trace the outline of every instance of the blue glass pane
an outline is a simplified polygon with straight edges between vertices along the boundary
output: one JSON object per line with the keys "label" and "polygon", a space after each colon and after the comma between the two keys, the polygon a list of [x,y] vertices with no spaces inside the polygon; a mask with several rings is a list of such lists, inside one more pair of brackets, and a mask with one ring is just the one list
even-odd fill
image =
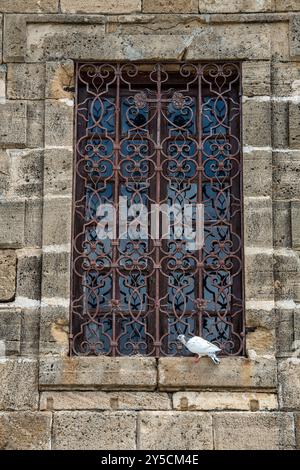
{"label": "blue glass pane", "polygon": [[178,140],[168,141],[167,150],[168,159],[167,164],[167,173],[168,177],[179,179],[192,178],[197,175],[197,144],[192,140],[186,139],[184,140]]}
{"label": "blue glass pane", "polygon": [[120,351],[125,355],[143,354],[147,351],[146,332],[146,322],[145,318],[141,318],[137,321],[133,321],[132,318],[124,318],[121,322],[122,333],[120,337],[118,346]]}
{"label": "blue glass pane", "polygon": [[202,132],[206,134],[223,134],[228,132],[228,117],[227,100],[223,97],[204,97],[203,101],[202,110]]}
{"label": "blue glass pane", "polygon": [[179,350],[181,356],[190,356],[191,354],[188,349],[177,341],[178,335],[183,334],[188,337],[197,334],[196,325],[196,319],[193,317],[182,317],[179,321],[178,317],[174,317],[170,316],[168,319],[168,327],[167,348],[164,349],[171,355],[176,354]]}
{"label": "blue glass pane", "polygon": [[126,139],[121,142],[120,155],[120,171],[122,176],[127,178],[138,179],[147,178],[150,168],[151,162],[147,159],[151,153],[150,143],[147,139],[141,140],[132,140]]}
{"label": "blue glass pane", "polygon": [[123,274],[119,279],[120,299],[120,307],[122,311],[139,312],[146,310],[146,300],[147,288],[146,279],[144,275],[138,271],[134,271],[127,275]]}
{"label": "blue glass pane", "polygon": [[113,134],[115,131],[115,102],[114,98],[97,98],[92,100],[90,106],[88,125],[88,129],[91,133],[96,134],[100,134],[107,133]]}
{"label": "blue glass pane", "polygon": [[207,303],[204,309],[214,312],[229,312],[231,303],[231,296],[232,282],[230,272],[223,270],[219,270],[221,271],[207,273],[204,275],[203,284],[203,298]]}
{"label": "blue glass pane", "polygon": [[212,140],[205,140],[203,143],[203,155],[202,159],[203,163],[203,176],[207,178],[215,178],[221,180],[225,178],[230,176],[231,171],[232,167],[232,162],[230,158],[231,154],[231,147],[229,143],[223,139],[216,139]]}
{"label": "blue glass pane", "polygon": [[148,113],[149,111],[147,105],[143,108],[137,107],[134,100],[133,96],[128,97],[123,97],[121,100],[121,125],[123,134],[127,134],[131,130],[137,128],[139,132],[146,132],[146,126],[148,119]]}
{"label": "blue glass pane", "polygon": [[89,353],[92,348],[95,354],[103,354],[107,353],[110,349],[110,345],[112,337],[112,318],[101,318],[101,320],[89,323],[84,328],[84,338],[86,342],[86,346],[81,347],[87,347]]}
{"label": "blue glass pane", "polygon": [[184,312],[186,313],[191,311],[194,309],[195,291],[195,277],[180,271],[177,272],[173,272],[169,277],[168,288],[168,306],[167,304],[168,311]]}
{"label": "blue glass pane", "polygon": [[217,183],[213,184],[209,183],[205,183],[202,187],[203,187],[203,191],[202,195],[203,199],[205,221],[229,220],[230,214],[229,215],[230,207],[230,187],[225,188],[225,186]]}
{"label": "blue glass pane", "polygon": [[92,182],[96,183],[99,179],[111,177],[113,174],[113,162],[114,152],[113,141],[109,139],[93,138],[94,139],[89,139],[85,147],[85,151],[87,156],[89,157],[85,164],[85,168],[87,172],[88,176]]}
{"label": "blue glass pane", "polygon": [[196,119],[195,108],[196,110],[195,102],[195,98],[187,97],[185,105],[179,109],[173,103],[169,103],[167,116],[168,120],[168,128],[172,136],[178,133],[188,133],[192,135],[196,134]]}

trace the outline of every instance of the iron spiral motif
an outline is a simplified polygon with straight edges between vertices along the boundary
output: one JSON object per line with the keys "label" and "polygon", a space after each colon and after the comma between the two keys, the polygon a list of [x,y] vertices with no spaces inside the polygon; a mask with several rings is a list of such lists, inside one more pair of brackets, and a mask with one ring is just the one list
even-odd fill
{"label": "iron spiral motif", "polygon": [[[76,160],[74,178],[71,321],[70,332],[70,353],[76,355],[98,355],[119,356],[123,355],[168,356],[189,355],[176,340],[178,334],[192,335],[199,334],[220,347],[223,355],[240,355],[244,352],[242,209],[240,66],[234,63],[166,63],[146,64],[134,63],[76,63]],[[119,196],[127,197],[128,204],[185,204],[200,203],[204,204],[205,242],[202,250],[194,251],[173,232],[169,240],[140,239],[134,237],[99,240],[97,229],[99,221],[97,209],[101,203],[112,203],[118,208]]]}

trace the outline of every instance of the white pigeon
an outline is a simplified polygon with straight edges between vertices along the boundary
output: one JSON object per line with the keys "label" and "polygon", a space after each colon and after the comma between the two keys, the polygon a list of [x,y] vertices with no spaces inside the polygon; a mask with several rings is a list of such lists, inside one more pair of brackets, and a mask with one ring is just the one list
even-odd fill
{"label": "white pigeon", "polygon": [[216,355],[216,353],[221,351],[221,349],[212,343],[198,336],[195,336],[187,340],[186,341],[185,335],[182,334],[178,336],[178,340],[185,345],[188,350],[196,354],[195,362],[199,362],[199,361],[202,356],[206,356],[210,357],[215,364],[220,364],[220,359]]}

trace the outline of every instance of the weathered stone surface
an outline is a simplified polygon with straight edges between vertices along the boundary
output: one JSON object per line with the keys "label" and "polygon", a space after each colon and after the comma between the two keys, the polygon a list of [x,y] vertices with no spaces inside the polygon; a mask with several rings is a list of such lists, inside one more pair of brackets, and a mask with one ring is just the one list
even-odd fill
{"label": "weathered stone surface", "polygon": [[279,401],[281,409],[293,409],[300,410],[300,357],[294,357],[279,362],[278,370],[280,387],[279,390]]}
{"label": "weathered stone surface", "polygon": [[45,68],[44,64],[8,64],[7,77],[7,97],[10,99],[17,99],[24,100],[28,99],[32,100],[44,98],[45,78]]}
{"label": "weathered stone surface", "polygon": [[4,103],[0,103],[0,147],[24,147],[26,144],[26,116],[27,110],[25,101],[8,101]]}
{"label": "weathered stone surface", "polygon": [[296,441],[296,448],[299,449],[300,449],[300,413],[295,413],[294,418],[295,416],[295,423]]}
{"label": "weathered stone surface", "polygon": [[40,317],[40,310],[37,306],[37,308],[22,308],[22,332],[20,344],[20,352],[23,357],[26,356],[32,357],[37,355],[39,352],[39,339]]}
{"label": "weathered stone surface", "polygon": [[247,152],[244,149],[243,160],[244,196],[256,197],[267,196],[272,196],[272,154],[271,150],[258,150]]}
{"label": "weathered stone surface", "polygon": [[187,48],[186,53],[186,59],[203,60],[211,60],[211,58],[223,60],[240,59],[269,60],[271,52],[271,30],[270,26],[266,24],[262,25],[258,24],[254,25],[242,24],[216,24],[218,25],[199,26],[193,35],[195,39],[190,40],[190,44]]}
{"label": "weathered stone surface", "polygon": [[22,150],[8,150],[10,158],[10,181],[9,190],[7,196],[12,198],[19,197],[29,197],[41,195],[42,187],[43,150]]}
{"label": "weathered stone surface", "polygon": [[10,179],[10,160],[8,152],[6,150],[0,149],[0,197],[5,197],[8,190]]}
{"label": "weathered stone surface", "polygon": [[58,0],[25,0],[27,1],[21,0],[0,0],[0,11],[4,13],[45,13],[58,12]]}
{"label": "weathered stone surface", "polygon": [[291,219],[291,205],[290,201],[273,201],[273,220],[274,228],[273,232],[274,240],[274,247],[287,248],[292,246],[292,242],[291,225],[290,223]]}
{"label": "weathered stone surface", "polygon": [[273,255],[270,249],[258,248],[250,249],[247,249],[245,255],[245,281],[246,299],[256,301],[266,301],[274,299],[274,285],[273,262]]}
{"label": "weathered stone surface", "polygon": [[4,201],[0,201],[0,218],[1,222],[0,239],[0,247],[9,248],[22,246],[24,241],[25,205],[23,201],[18,202]]}
{"label": "weathered stone surface", "polygon": [[0,301],[10,301],[14,298],[16,290],[16,255],[14,250],[5,250],[0,252]]}
{"label": "weathered stone surface", "polygon": [[41,262],[41,253],[26,253],[22,253],[18,254],[18,263],[17,286],[17,296],[24,297],[31,299],[40,299],[41,293],[41,271],[42,267]]}
{"label": "weathered stone surface", "polygon": [[40,222],[42,219],[42,199],[30,199],[25,202],[25,238],[24,242],[25,246],[34,247],[41,247],[42,241],[42,225]]}
{"label": "weathered stone surface", "polygon": [[256,412],[258,413],[236,412],[231,413],[219,413],[213,415],[213,421],[216,450],[270,450],[285,449],[283,450],[293,449],[295,445],[294,426],[293,418],[292,414],[284,413]]}
{"label": "weathered stone surface", "polygon": [[4,63],[3,65],[0,65],[0,101],[5,101],[6,97],[6,77],[7,67]]}
{"label": "weathered stone surface", "polygon": [[68,307],[64,306],[43,306],[41,310],[40,331],[40,353],[43,355],[62,355],[67,356],[69,351],[69,321],[70,311]]}
{"label": "weathered stone surface", "polygon": [[63,392],[42,392],[40,400],[40,410],[86,410],[90,409],[97,410],[109,410],[113,411],[122,410],[171,410],[171,400],[167,393],[147,392],[71,392],[65,391]]}
{"label": "weathered stone surface", "polygon": [[44,148],[44,109],[45,105],[44,101],[40,100],[40,101],[37,100],[33,101],[27,101],[27,148]]}
{"label": "weathered stone surface", "polygon": [[276,11],[300,11],[300,5],[299,0],[275,0],[276,7]]}
{"label": "weathered stone surface", "polygon": [[6,309],[2,310],[0,305],[0,341],[4,341],[5,347],[5,355],[19,354],[20,352],[21,324],[21,310],[14,310]]}
{"label": "weathered stone surface", "polygon": [[262,147],[271,147],[271,122],[270,101],[260,101],[255,98],[250,99],[246,99],[243,105],[243,140],[245,146]]}
{"label": "weathered stone surface", "polygon": [[127,412],[90,412],[86,411],[76,412],[69,412],[58,412],[54,413],[53,432],[53,449],[70,450],[103,450],[107,449],[118,450],[134,450],[136,447],[136,414]]}
{"label": "weathered stone surface", "polygon": [[72,60],[68,60],[61,62],[46,62],[46,82],[45,97],[48,99],[74,99],[74,64]]}
{"label": "weathered stone surface", "polygon": [[98,13],[102,14],[109,13],[115,14],[120,13],[133,13],[141,11],[141,0],[119,0],[116,2],[113,0],[86,0],[83,5],[82,0],[61,0],[61,9],[63,13]]}
{"label": "weathered stone surface", "polygon": [[272,220],[272,202],[270,197],[247,197],[244,201],[245,225],[245,242],[246,246],[269,247],[273,247]]}
{"label": "weathered stone surface", "polygon": [[282,102],[272,101],[272,130],[273,148],[277,149],[280,148],[287,149],[289,146],[289,124],[288,126],[289,118],[289,102]]}
{"label": "weathered stone surface", "polygon": [[54,147],[72,146],[73,142],[73,101],[68,100],[46,100],[45,109],[45,146]]}
{"label": "weathered stone surface", "polygon": [[5,450],[50,450],[51,446],[51,413],[27,412],[20,412],[8,413],[0,412],[0,449]]}
{"label": "weathered stone surface", "polygon": [[300,103],[290,103],[289,106],[289,143],[291,148],[296,149],[300,149]]}
{"label": "weathered stone surface", "polygon": [[297,62],[275,62],[272,65],[272,70],[273,74],[272,79],[273,94],[277,97],[290,97],[299,95],[300,89],[300,64]]}
{"label": "weathered stone surface", "polygon": [[211,360],[203,357],[198,364],[194,364],[192,358],[159,358],[159,388],[162,390],[174,390],[182,388],[189,389],[197,389],[214,387],[229,388],[233,389],[238,388],[258,389],[261,388],[272,388],[276,387],[276,363],[275,358],[258,357],[254,360],[247,359],[242,357],[233,357],[229,358],[222,358],[222,368],[217,368],[211,369]]}
{"label": "weathered stone surface", "polygon": [[47,195],[61,195],[59,196],[71,195],[72,191],[72,181],[73,159],[73,153],[70,149],[64,148],[58,148],[54,149],[48,149],[44,151],[44,194]]}
{"label": "weathered stone surface", "polygon": [[5,410],[15,410],[38,409],[38,390],[37,386],[38,366],[37,361],[30,359],[9,359],[5,358],[0,360],[0,381],[1,385],[0,390],[0,409]]}
{"label": "weathered stone surface", "polygon": [[298,15],[291,18],[290,23],[290,55],[292,58],[297,57],[297,59],[300,55],[300,19],[299,15]]}
{"label": "weathered stone surface", "polygon": [[[265,61],[258,62],[254,61],[246,61],[242,63],[243,83],[243,94],[248,97],[251,97],[256,95],[265,96],[269,96],[271,87],[271,76],[270,61],[263,62]],[[231,2],[232,5],[236,5],[234,4]]]}
{"label": "weathered stone surface", "polygon": [[277,342],[277,356],[282,357],[286,355],[294,355],[295,325],[295,309],[291,308],[290,309],[278,308],[276,314],[276,328],[277,332],[276,336]]}
{"label": "weathered stone surface", "polygon": [[72,202],[71,198],[61,198],[57,199],[49,199],[44,201],[44,210],[43,215],[44,219],[43,230],[43,245],[47,246],[55,244],[59,245],[70,244],[71,237],[72,217]]}
{"label": "weathered stone surface", "polygon": [[140,434],[139,441],[139,448],[149,450],[209,450],[213,449],[212,423],[212,419],[210,415],[206,413],[192,412],[187,412],[183,413],[179,412],[161,412],[141,412],[139,418],[139,430]]}
{"label": "weathered stone surface", "polygon": [[138,357],[129,357],[115,358],[103,357],[87,357],[57,358],[45,357],[41,359],[40,366],[40,385],[42,389],[66,389],[71,388],[79,390],[89,390],[98,389],[109,390],[114,389],[127,390],[139,388],[140,390],[155,389],[157,382],[156,363],[154,358]]}
{"label": "weathered stone surface", "polygon": [[232,0],[199,0],[199,7],[200,13],[235,13],[258,12],[268,12],[273,10],[273,4],[272,0],[264,0],[260,1],[254,0],[238,0],[233,2]]}
{"label": "weathered stone surface", "polygon": [[291,215],[292,235],[291,233],[292,239],[292,247],[295,249],[299,250],[300,248],[300,200],[298,201],[292,201],[291,204]]}
{"label": "weathered stone surface", "polygon": [[42,293],[43,297],[50,298],[56,297],[61,298],[68,299],[70,294],[70,257],[69,253],[63,252],[43,252],[43,266],[42,289]]}
{"label": "weathered stone surface", "polygon": [[275,305],[273,301],[269,302],[254,301],[246,302],[246,323],[247,327],[254,328],[263,328],[271,330],[275,328],[274,324],[276,317]]}
{"label": "weathered stone surface", "polygon": [[260,327],[248,333],[246,338],[247,344],[247,350],[255,351],[256,355],[274,355],[276,351],[276,341],[275,328],[272,330],[265,328]]}
{"label": "weathered stone surface", "polygon": [[202,411],[219,410],[240,410],[247,411],[270,410],[274,410],[278,409],[277,394],[260,393],[251,393],[247,392],[243,393],[239,392],[178,392],[173,394],[173,408],[180,411],[193,411],[198,410]]}
{"label": "weathered stone surface", "polygon": [[171,13],[169,12],[176,13],[198,13],[198,0],[143,0],[143,12],[146,13]]}

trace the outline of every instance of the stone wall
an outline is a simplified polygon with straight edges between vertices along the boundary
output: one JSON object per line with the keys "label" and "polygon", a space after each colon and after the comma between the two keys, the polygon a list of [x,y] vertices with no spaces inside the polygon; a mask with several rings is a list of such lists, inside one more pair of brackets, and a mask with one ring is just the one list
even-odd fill
{"label": "stone wall", "polygon": [[[300,351],[300,247],[300,0],[294,0],[61,0],[0,0],[0,25],[2,42],[0,46],[0,402],[0,449],[70,449],[74,448],[119,449],[292,449],[300,445]],[[88,60],[182,59],[187,60],[241,60],[243,73],[244,207],[245,224],[247,357],[225,358],[217,369],[205,359],[195,366],[186,358],[68,358],[69,272],[73,154],[73,110],[74,63],[75,59]]]}

